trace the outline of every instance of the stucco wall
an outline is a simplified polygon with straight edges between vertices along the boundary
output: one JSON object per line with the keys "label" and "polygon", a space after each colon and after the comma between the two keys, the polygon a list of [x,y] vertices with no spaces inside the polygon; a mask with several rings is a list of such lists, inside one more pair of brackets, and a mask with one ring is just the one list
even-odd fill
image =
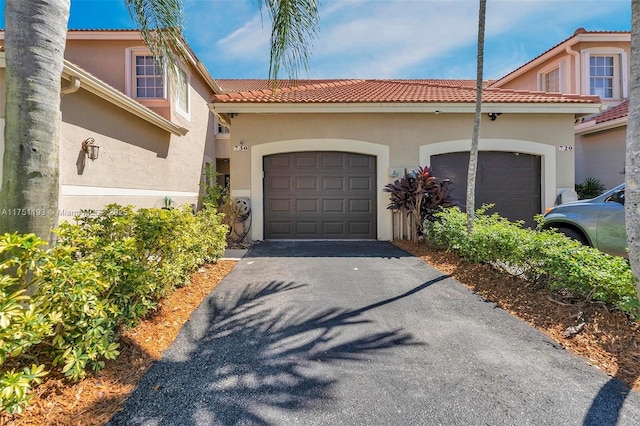
{"label": "stucco wall", "polygon": [[623,182],[625,177],[623,172],[625,165],[625,150],[626,126],[620,128],[608,130],[596,133],[576,136],[576,183],[580,183],[590,177],[597,178],[609,189],[614,187]]}
{"label": "stucco wall", "polygon": [[[378,155],[379,217],[379,238],[386,238],[391,215],[384,209],[386,197],[381,188],[393,179],[388,176],[389,169],[412,169],[421,164],[421,158],[428,158],[429,146],[447,146],[450,142],[453,152],[469,148],[474,114],[253,114],[241,113],[232,122],[231,144],[249,146],[248,150],[231,152],[231,189],[234,196],[251,197],[254,211],[253,238],[261,238],[262,190],[261,186],[262,156],[284,149],[292,151],[317,150],[339,150]],[[484,115],[481,133],[481,149],[494,149],[533,153],[542,157],[543,187],[542,208],[553,205],[558,189],[574,187],[574,151],[557,151],[560,145],[574,147],[573,114],[506,114],[492,122]],[[463,148],[459,141],[469,141]]]}

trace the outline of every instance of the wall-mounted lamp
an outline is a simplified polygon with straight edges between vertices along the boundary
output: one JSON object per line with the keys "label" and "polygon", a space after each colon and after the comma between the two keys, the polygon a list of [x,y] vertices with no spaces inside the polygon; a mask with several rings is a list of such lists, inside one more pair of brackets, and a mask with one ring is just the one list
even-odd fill
{"label": "wall-mounted lamp", "polygon": [[502,113],[488,113],[488,115],[491,121],[495,121],[496,120],[498,116],[502,115]]}
{"label": "wall-mounted lamp", "polygon": [[99,150],[99,146],[95,144],[95,140],[92,138],[86,138],[82,143],[82,150],[87,154],[88,158],[92,160],[96,160],[98,158]]}

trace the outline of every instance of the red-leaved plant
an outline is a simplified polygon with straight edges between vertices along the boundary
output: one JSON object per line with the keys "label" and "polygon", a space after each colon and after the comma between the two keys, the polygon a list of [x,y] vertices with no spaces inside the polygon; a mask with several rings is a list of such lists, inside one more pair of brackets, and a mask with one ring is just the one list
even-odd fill
{"label": "red-leaved plant", "polygon": [[423,224],[426,219],[431,221],[435,220],[434,214],[442,208],[452,206],[457,204],[449,197],[449,191],[450,179],[438,179],[432,175],[431,169],[427,166],[423,167],[419,167],[415,173],[407,173],[401,178],[392,183],[386,185],[383,191],[390,193],[390,202],[387,208],[392,210],[405,212],[413,215],[415,221],[414,240],[417,240],[418,236],[422,235]]}

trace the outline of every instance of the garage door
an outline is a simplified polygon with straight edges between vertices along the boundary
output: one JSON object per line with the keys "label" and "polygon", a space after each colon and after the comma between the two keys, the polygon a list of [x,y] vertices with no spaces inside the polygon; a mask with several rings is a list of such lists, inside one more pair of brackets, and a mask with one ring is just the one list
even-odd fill
{"label": "garage door", "polygon": [[376,160],[373,156],[339,152],[300,152],[273,155],[264,157],[264,225],[265,239],[376,239]]}
{"label": "garage door", "polygon": [[[479,153],[476,186],[476,208],[489,203],[495,204],[495,208],[489,212],[497,212],[502,216],[512,220],[524,220],[527,226],[534,226],[533,216],[541,212],[541,160],[539,156],[519,153],[483,151]],[[452,153],[432,156],[431,165],[434,175],[439,178],[448,178],[452,180],[452,195],[459,204],[464,207],[466,203],[466,191],[468,170],[469,153]]]}

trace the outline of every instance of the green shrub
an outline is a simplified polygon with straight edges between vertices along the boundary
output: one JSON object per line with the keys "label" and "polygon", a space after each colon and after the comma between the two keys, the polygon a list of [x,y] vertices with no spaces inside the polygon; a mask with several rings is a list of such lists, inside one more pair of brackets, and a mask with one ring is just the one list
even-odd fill
{"label": "green shrub", "polygon": [[466,230],[466,215],[456,208],[448,209],[438,214],[439,221],[433,222],[425,222],[425,236],[428,241],[455,251],[463,258],[470,261],[488,263],[511,273],[520,274],[528,279],[547,282],[551,290],[563,289],[587,300],[602,301],[616,308],[636,316],[640,315],[634,279],[629,266],[625,259],[605,254],[596,249],[582,245],[553,230],[538,231],[522,227],[522,223],[512,223],[497,215],[485,215],[486,206],[478,211],[473,232],[469,235]]}
{"label": "green shrub", "polygon": [[607,189],[598,178],[589,177],[583,182],[575,185],[575,190],[580,200],[587,199],[591,199],[597,197],[603,193]]}
{"label": "green shrub", "polygon": [[117,358],[120,328],[133,326],[156,305],[158,299],[187,282],[190,272],[205,262],[217,260],[223,253],[227,228],[221,224],[221,216],[212,208],[195,217],[188,207],[177,209],[141,209],[136,211],[130,206],[109,205],[98,216],[89,212],[78,218],[76,224],[62,223],[56,231],[59,240],[54,247],[45,251],[40,248],[46,243],[34,235],[6,234],[0,238],[0,366],[11,362],[11,370],[0,373],[0,408],[19,413],[29,402],[29,389],[47,374],[45,364],[32,364],[32,360],[49,358],[49,368],[57,369],[72,381],[84,377],[89,369],[96,371],[104,367],[105,360]]}

